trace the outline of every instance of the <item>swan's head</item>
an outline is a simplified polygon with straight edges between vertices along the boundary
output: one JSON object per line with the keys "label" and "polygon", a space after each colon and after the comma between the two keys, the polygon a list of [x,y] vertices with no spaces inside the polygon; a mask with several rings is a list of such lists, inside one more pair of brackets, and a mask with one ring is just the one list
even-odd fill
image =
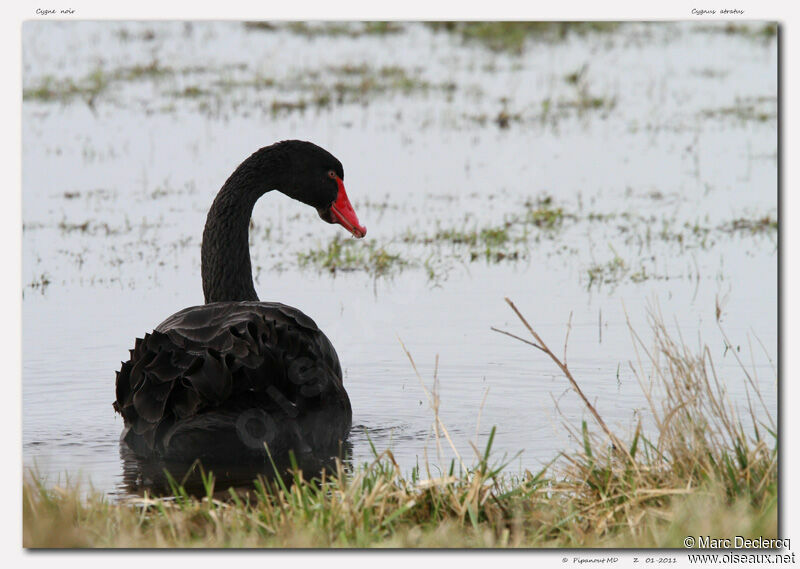
{"label": "swan's head", "polygon": [[309,142],[295,141],[285,141],[280,145],[285,145],[291,161],[291,177],[282,192],[287,195],[317,209],[320,218],[329,223],[339,223],[358,239],[366,236],[366,228],[361,225],[347,195],[343,181],[344,175],[341,162],[325,150]]}

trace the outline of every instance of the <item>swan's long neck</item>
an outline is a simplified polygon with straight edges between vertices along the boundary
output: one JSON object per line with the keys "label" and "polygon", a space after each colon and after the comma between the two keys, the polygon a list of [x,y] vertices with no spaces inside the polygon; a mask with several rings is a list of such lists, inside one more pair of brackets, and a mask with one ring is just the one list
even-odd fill
{"label": "swan's long neck", "polygon": [[229,178],[218,193],[208,214],[203,236],[201,255],[203,289],[206,303],[221,301],[257,301],[258,297],[254,288],[249,250],[249,223],[254,205],[260,196],[280,183],[280,157],[268,147],[258,151],[240,165]]}

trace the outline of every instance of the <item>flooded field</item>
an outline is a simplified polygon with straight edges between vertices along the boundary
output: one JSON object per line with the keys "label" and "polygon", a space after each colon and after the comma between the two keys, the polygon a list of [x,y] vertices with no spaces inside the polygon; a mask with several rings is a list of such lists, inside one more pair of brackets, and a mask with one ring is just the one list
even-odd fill
{"label": "flooded field", "polygon": [[[745,408],[748,395],[739,358],[754,378],[773,417],[777,407],[777,29],[764,23],[427,24],[423,23],[37,22],[23,27],[23,460],[51,479],[79,473],[108,494],[126,494],[118,439],[123,423],[113,411],[115,373],[134,341],[180,308],[202,303],[200,244],[206,212],[221,184],[242,160],[260,147],[288,138],[311,140],[334,153],[344,165],[348,193],[369,235],[358,242],[302,204],[272,193],[255,205],[249,239],[258,296],[296,306],[313,318],[337,348],[354,414],[353,461],[368,460],[371,446],[390,448],[403,467],[440,462],[427,396],[402,346],[407,347],[428,390],[437,378],[440,417],[467,462],[496,425],[495,453],[516,456],[510,469],[537,469],[574,444],[561,422],[577,425],[590,416],[547,356],[490,328],[526,333],[503,299],[511,298],[544,339],[561,353],[570,322],[567,358],[571,371],[606,421],[626,430],[647,419],[646,402],[631,365],[639,367],[625,316],[646,343],[652,335],[647,315],[655,312],[696,351],[705,343],[732,402]],[[454,455],[443,443],[441,462]]]}

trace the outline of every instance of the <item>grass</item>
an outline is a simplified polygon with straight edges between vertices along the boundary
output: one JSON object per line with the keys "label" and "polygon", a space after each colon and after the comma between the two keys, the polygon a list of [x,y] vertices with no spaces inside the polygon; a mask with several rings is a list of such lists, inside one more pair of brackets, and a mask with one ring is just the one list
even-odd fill
{"label": "grass", "polygon": [[[611,256],[587,264],[579,275],[588,289],[627,282],[636,284],[648,281],[675,278],[697,278],[694,272],[669,272],[653,263],[658,244],[679,248],[681,254],[693,250],[710,250],[724,238],[733,236],[775,239],[779,223],[772,213],[740,217],[713,225],[709,219],[680,223],[672,218],[641,215],[629,212],[601,213],[579,209],[573,212],[556,203],[551,196],[544,194],[522,203],[499,222],[480,224],[467,214],[461,224],[439,224],[427,231],[423,228],[409,228],[387,242],[368,239],[361,243],[338,236],[318,247],[297,253],[299,267],[328,271],[362,271],[377,278],[405,270],[424,269],[430,283],[440,284],[444,276],[454,265],[478,262],[492,264],[524,261],[530,258],[532,248],[543,240],[556,241],[565,235],[563,231],[576,227],[579,222],[589,222],[592,233],[598,233],[598,227],[606,226]],[[562,246],[558,254],[580,254],[579,249]],[[395,247],[396,242],[405,245],[401,251]]]}
{"label": "grass", "polygon": [[587,270],[589,280],[587,288],[591,288],[596,283],[599,285],[606,282],[618,282],[628,272],[628,268],[625,262],[619,255],[615,253],[613,258],[604,264],[596,263],[592,264]]}
{"label": "grass", "polygon": [[[509,108],[509,102],[506,98],[501,100],[502,107],[491,120],[501,129],[507,129],[513,124],[527,125],[536,124],[547,124],[555,127],[562,120],[574,117],[584,118],[588,112],[605,120],[617,105],[617,96],[596,95],[591,88],[587,77],[588,63],[580,68],[563,76],[563,80],[570,88],[568,93],[554,97],[546,97],[537,105],[538,109],[531,113],[533,106],[528,105],[526,110],[513,112]],[[483,126],[489,121],[489,117],[486,113],[477,115],[465,113],[464,117]]]}
{"label": "grass", "polygon": [[[675,278],[699,279],[699,272],[688,271],[671,273],[655,263],[658,244],[664,244],[671,248],[677,247],[681,255],[693,250],[708,251],[731,237],[750,238],[755,242],[764,239],[765,243],[777,243],[778,222],[773,213],[758,213],[713,224],[707,216],[702,220],[679,222],[673,218],[639,215],[628,212],[620,213],[589,213],[582,216],[582,220],[607,225],[612,231],[609,246],[612,255],[605,260],[593,262],[586,267],[583,275],[588,279],[587,288],[609,284],[613,285],[624,282],[639,283],[653,279],[664,280]],[[615,246],[628,248],[625,258],[615,250]]]}
{"label": "grass", "polygon": [[[427,234],[407,231],[402,240],[408,244],[436,245],[440,246],[447,245],[464,255],[465,260],[472,262],[483,259],[489,262],[499,262],[505,260],[516,260],[524,256],[524,252],[515,245],[525,242],[522,237],[514,234],[514,224],[509,220],[500,225],[483,227],[440,228],[431,234]],[[432,278],[433,265],[426,261],[425,266],[429,273]]]}
{"label": "grass", "polygon": [[[376,67],[364,64],[356,65],[347,64],[294,75],[281,80],[256,73],[250,76],[224,74],[222,78],[215,78],[200,84],[189,85],[180,90],[169,88],[162,92],[173,101],[161,109],[166,111],[174,110],[174,101],[195,99],[199,102],[199,108],[210,112],[224,100],[234,106],[242,103],[238,99],[229,97],[236,90],[273,91],[271,102],[263,102],[257,107],[273,115],[297,112],[302,113],[309,109],[329,109],[335,104],[365,104],[377,97],[389,95],[409,95],[434,91],[450,94],[457,88],[453,82],[434,83],[420,77],[420,70],[391,65]],[[169,76],[197,74],[197,81],[203,81],[202,75],[208,70],[201,67],[178,69],[164,66],[155,60],[147,64],[108,70],[98,68],[85,77],[76,79],[70,78],[58,80],[48,75],[23,90],[23,99],[27,101],[71,103],[76,100],[84,100],[92,109],[101,96],[107,96],[113,87],[122,83],[149,79],[156,80]],[[234,66],[238,72],[246,68]],[[285,91],[296,91],[292,95]]]}
{"label": "grass", "polygon": [[728,223],[721,225],[718,229],[722,232],[751,234],[751,235],[777,232],[778,228],[778,221],[770,215],[766,215],[755,219],[741,218],[735,219]]}
{"label": "grass", "polygon": [[[109,225],[106,221],[100,222],[93,220],[86,220],[82,222],[73,222],[63,219],[59,222],[57,226],[62,236],[74,233],[89,235],[99,235],[110,236],[124,234],[128,234],[134,230],[134,227],[126,216],[124,224],[116,226]],[[144,218],[141,223],[136,228],[142,231],[158,227],[161,224],[157,222],[149,222]],[[152,193],[153,200],[158,197],[157,190]]]}
{"label": "grass", "polygon": [[303,21],[295,21],[284,23],[273,23],[261,21],[244,22],[245,29],[256,31],[266,31],[270,32],[285,29],[294,34],[310,38],[317,37],[343,37],[356,38],[364,36],[382,36],[402,33],[404,29],[403,24],[389,21],[339,22],[321,22],[311,23]]}
{"label": "grass", "polygon": [[[335,104],[367,104],[376,97],[387,95],[409,95],[434,92],[444,94],[449,100],[458,87],[453,81],[439,81],[421,77],[418,69],[412,71],[398,66],[388,66],[378,69],[365,65],[343,65],[355,73],[335,69],[306,70],[301,74],[283,79],[267,78],[231,72],[248,70],[244,64],[227,67],[221,75],[206,67],[172,68],[154,59],[146,63],[112,69],[98,67],[86,77],[59,79],[49,76],[40,78],[23,90],[24,101],[57,102],[64,104],[83,99],[93,108],[99,97],[122,93],[121,83],[194,74],[198,83],[177,91],[172,81],[161,82],[160,94],[169,98],[155,106],[162,112],[173,113],[183,101],[197,100],[197,110],[212,115],[218,113],[222,105],[238,108],[242,106],[276,115],[295,112],[303,113],[310,109],[329,109]],[[616,29],[617,24],[606,22],[436,22],[427,24],[435,29],[456,31],[469,40],[476,40],[499,51],[520,51],[526,38],[565,38],[575,33],[604,32]],[[363,36],[379,37],[403,33],[406,27],[404,23],[374,21],[370,22],[244,22],[246,30],[276,31],[284,30],[307,37],[334,37],[357,38]],[[544,109],[552,108],[551,112],[542,114],[554,120],[556,114],[568,116],[574,111],[608,111],[615,107],[617,99],[579,91],[577,97],[542,103]],[[526,120],[523,114],[503,107],[489,116],[467,116],[471,121],[483,124],[489,120],[503,130],[512,124]],[[240,97],[231,97],[233,90],[254,90],[281,90],[266,99],[260,96],[255,104]],[[120,39],[131,39],[121,31]]]}
{"label": "grass", "polygon": [[770,41],[777,36],[778,31],[778,27],[776,23],[766,23],[761,25],[753,26],[746,24],[738,24],[734,22],[728,22],[723,25],[717,24],[713,25],[699,26],[695,29],[699,32],[712,33],[721,33],[727,35],[738,36],[756,40]]}
{"label": "grass", "polygon": [[[85,495],[77,484],[51,485],[30,473],[23,484],[23,543],[25,547],[651,547],[682,548],[686,534],[777,538],[777,430],[753,378],[741,362],[738,372],[747,387],[750,404],[743,415],[727,399],[725,388],[735,378],[719,376],[707,345],[693,351],[669,333],[659,314],[651,313],[653,341],[645,343],[629,326],[634,347],[633,368],[649,406],[650,431],[639,422],[632,434],[622,435],[612,431],[566,365],[534,330],[512,302],[508,301],[529,337],[498,331],[524,342],[553,361],[586,406],[591,421],[563,425],[579,443],[538,472],[509,473],[506,464],[493,458],[494,429],[470,466],[459,456],[440,472],[427,465],[403,473],[389,450],[379,453],[373,446],[374,459],[349,472],[342,465],[312,481],[296,470],[290,482],[258,480],[247,495],[231,491],[221,499],[212,474],[204,476],[204,494],[192,497],[176,485],[171,498],[135,497],[116,503],[96,492]],[[438,414],[438,396],[426,390],[435,415],[436,431],[445,444],[451,439]]]}
{"label": "grass", "polygon": [[92,107],[98,96],[104,93],[112,84],[127,81],[134,81],[151,78],[159,78],[176,72],[171,68],[162,66],[156,59],[145,65],[136,65],[121,68],[111,71],[107,71],[99,67],[95,69],[85,77],[77,80],[70,78],[62,80],[57,80],[50,76],[43,77],[37,85],[23,90],[23,100],[35,100],[43,102],[56,102],[67,103],[77,98],[85,100]]}
{"label": "grass", "polygon": [[619,24],[615,22],[602,22],[598,21],[580,22],[559,22],[503,21],[463,22],[449,21],[447,22],[431,22],[427,24],[435,30],[458,34],[466,42],[476,43],[496,52],[507,52],[518,55],[522,53],[528,40],[552,42],[565,41],[571,34],[584,35],[588,33],[608,33],[616,30]]}
{"label": "grass", "polygon": [[311,266],[334,273],[341,271],[347,272],[361,270],[375,277],[385,276],[394,270],[408,265],[408,261],[404,260],[401,256],[391,253],[381,246],[376,245],[374,241],[358,242],[352,239],[343,238],[337,235],[322,248],[298,253],[298,262],[301,267],[307,267]]}
{"label": "grass", "polygon": [[337,236],[320,247],[301,252],[297,254],[298,265],[302,268],[314,268],[335,273],[339,271],[363,271],[374,277],[382,277],[397,271],[412,268],[424,268],[431,282],[439,282],[442,271],[447,269],[441,251],[432,252],[430,246],[450,248],[453,255],[465,262],[485,261],[491,263],[520,260],[526,257],[528,243],[532,231],[545,232],[558,229],[568,215],[559,207],[554,206],[551,197],[546,196],[525,202],[522,212],[509,216],[501,224],[481,226],[465,224],[461,227],[451,226],[439,227],[430,233],[408,230],[399,239],[407,246],[426,246],[420,250],[411,247],[402,255],[391,251],[388,245],[379,244],[375,240],[357,241]]}
{"label": "grass", "polygon": [[777,100],[774,98],[766,97],[764,98],[754,98],[736,99],[734,106],[723,107],[715,109],[707,109],[701,112],[701,116],[705,118],[734,119],[742,123],[750,121],[764,123],[777,120]]}
{"label": "grass", "polygon": [[500,129],[509,129],[513,124],[528,125],[536,123],[556,126],[559,121],[573,117],[584,117],[589,113],[597,113],[603,120],[616,108],[617,102],[616,97],[593,95],[584,83],[577,87],[574,95],[554,99],[549,97],[542,100],[537,113],[513,112],[504,104],[497,114],[491,117],[485,113],[479,114],[463,113],[464,118],[485,127],[490,120]]}
{"label": "grass", "polygon": [[52,283],[50,276],[45,272],[40,275],[27,284],[27,288],[30,288],[34,290],[39,290],[43,294],[45,293],[48,287]]}
{"label": "grass", "polygon": [[107,89],[110,82],[108,77],[99,68],[83,79],[76,82],[70,78],[59,82],[50,76],[46,76],[35,86],[23,90],[23,100],[35,100],[43,102],[68,102],[75,98],[84,99],[89,105],[93,104],[97,96]]}
{"label": "grass", "polygon": [[[354,104],[366,104],[376,97],[397,94],[404,95],[435,90],[448,93],[456,89],[453,83],[432,83],[419,77],[419,69],[411,70],[398,66],[389,66],[375,67],[365,64],[347,64],[327,67],[324,71],[314,71],[288,78],[281,83],[281,87],[295,90],[298,94],[290,100],[275,100],[269,108],[273,114],[297,111],[303,112],[310,108],[321,109],[328,109],[335,105]],[[273,87],[279,84],[273,80],[262,81],[256,80],[251,82],[228,83],[227,87],[239,86],[248,87]]]}
{"label": "grass", "polygon": [[327,69],[327,74],[337,78],[330,85],[327,81],[317,82],[304,87],[318,95],[321,93],[338,104],[358,102],[363,103],[373,96],[398,93],[406,95],[416,92],[426,92],[431,90],[452,91],[456,86],[450,83],[434,84],[418,77],[418,70],[408,70],[396,65],[375,68],[366,64],[333,66]]}
{"label": "grass", "polygon": [[565,214],[562,207],[555,207],[551,196],[546,195],[533,200],[528,200],[523,204],[525,209],[524,218],[526,222],[543,229],[555,229],[561,226],[565,218]]}
{"label": "grass", "polygon": [[206,96],[210,94],[210,92],[197,86],[192,85],[185,87],[182,91],[178,91],[173,94],[177,97],[188,98],[196,98]]}
{"label": "grass", "polygon": [[554,206],[551,196],[544,195],[534,200],[530,199],[523,204],[520,211],[507,215],[501,223],[482,226],[465,222],[463,226],[439,227],[431,233],[409,230],[402,237],[403,243],[440,246],[449,246],[462,260],[471,262],[482,260],[489,262],[514,261],[526,258],[529,243],[532,239],[559,229],[566,219],[575,217],[564,213],[563,208]]}

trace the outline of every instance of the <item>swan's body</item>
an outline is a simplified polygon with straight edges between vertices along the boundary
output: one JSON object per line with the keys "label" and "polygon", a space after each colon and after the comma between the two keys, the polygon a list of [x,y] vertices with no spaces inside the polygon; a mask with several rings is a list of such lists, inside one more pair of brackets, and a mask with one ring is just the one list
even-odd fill
{"label": "swan's body", "polygon": [[352,414],[335,349],[313,321],[299,310],[282,304],[259,301],[253,286],[248,245],[248,225],[254,203],[265,191],[275,188],[316,208],[323,220],[340,223],[359,238],[365,234],[344,192],[342,165],[326,151],[309,143],[289,141],[261,149],[238,167],[219,192],[210,211],[203,236],[202,269],[206,304],[181,310],[161,323],[152,333],[137,341],[130,358],[117,374],[115,408],[126,421],[121,439],[139,456],[172,460],[234,463],[264,461],[268,452],[278,461],[292,450],[300,462],[313,464],[337,453],[349,430]]}

